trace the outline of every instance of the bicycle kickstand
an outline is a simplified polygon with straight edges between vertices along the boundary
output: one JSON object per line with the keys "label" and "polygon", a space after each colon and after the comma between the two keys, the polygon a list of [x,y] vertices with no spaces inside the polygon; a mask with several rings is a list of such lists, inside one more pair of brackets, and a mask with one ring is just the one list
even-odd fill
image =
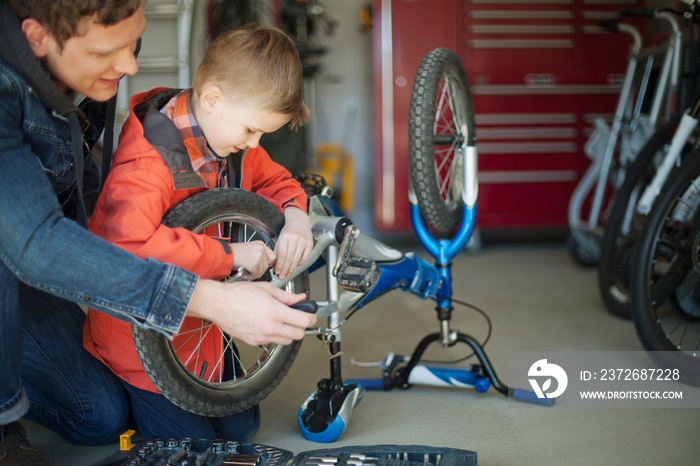
{"label": "bicycle kickstand", "polygon": [[[340,345],[341,341],[340,318],[337,312],[328,316],[328,323],[331,330],[326,336],[329,343],[331,376],[327,379],[322,379],[318,384],[318,388],[302,405],[298,414],[298,424],[303,437],[311,442],[329,443],[335,441],[343,434],[349,422],[351,414],[362,398],[365,389],[363,385],[355,382],[343,382],[341,372]],[[363,278],[351,277],[341,280],[345,287],[373,286],[379,275],[373,271],[376,267],[371,267],[372,264],[354,263],[358,270],[366,268]],[[344,263],[350,260],[349,255],[356,233],[348,235],[349,242],[344,241],[340,249],[334,246],[328,247],[326,255],[327,264],[337,264],[339,256]],[[327,266],[329,299],[337,301],[340,286],[335,275],[343,275],[342,270],[336,270],[331,266]]]}
{"label": "bicycle kickstand", "polygon": [[338,439],[344,432],[349,423],[352,412],[361,400],[365,390],[362,384],[355,382],[344,382],[340,376],[339,343],[331,343],[331,352],[333,356],[331,360],[331,377],[319,381],[318,388],[302,405],[298,414],[298,424],[302,435],[306,440],[323,443],[329,443]]}

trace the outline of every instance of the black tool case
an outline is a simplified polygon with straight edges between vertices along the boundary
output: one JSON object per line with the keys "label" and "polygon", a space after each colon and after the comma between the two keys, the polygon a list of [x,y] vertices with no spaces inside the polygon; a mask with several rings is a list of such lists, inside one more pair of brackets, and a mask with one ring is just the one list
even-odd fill
{"label": "black tool case", "polygon": [[120,451],[93,466],[320,466],[468,466],[477,464],[477,453],[473,451],[450,448],[410,445],[393,445],[347,446],[335,448],[326,448],[303,452],[295,456],[292,452],[278,448],[255,443],[242,443],[222,440],[194,439],[183,439],[153,440],[139,443],[126,451]]}

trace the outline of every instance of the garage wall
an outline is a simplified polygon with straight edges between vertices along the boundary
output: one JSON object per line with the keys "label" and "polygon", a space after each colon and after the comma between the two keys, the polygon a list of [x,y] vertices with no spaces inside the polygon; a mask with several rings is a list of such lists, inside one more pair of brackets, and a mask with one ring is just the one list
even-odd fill
{"label": "garage wall", "polygon": [[[327,53],[319,60],[321,66],[318,74],[307,82],[305,87],[306,99],[312,113],[312,122],[306,127],[307,172],[317,167],[313,156],[319,143],[333,143],[342,145],[352,158],[354,166],[355,180],[352,212],[346,212],[363,231],[371,232],[373,228],[373,154],[372,103],[371,34],[360,32],[358,15],[360,8],[368,4],[367,0],[331,0],[319,3],[325,7],[327,15],[337,23],[332,35],[327,35],[318,27],[311,38],[314,45],[327,49]],[[192,35],[192,70],[199,63],[204,52],[204,6],[207,2],[197,2]],[[265,21],[274,25],[275,18],[268,16]],[[270,8],[260,10],[270,12],[275,2],[269,1]]]}
{"label": "garage wall", "polygon": [[363,231],[370,232],[373,228],[374,174],[372,68],[372,34],[360,32],[358,16],[359,9],[368,4],[367,0],[329,0],[326,5],[327,14],[339,23],[333,36],[317,35],[316,40],[329,50],[322,62],[323,67],[315,82],[315,104],[312,109],[314,122],[310,136],[311,147],[316,147],[319,142],[331,142],[341,144],[353,158],[355,173],[354,208],[350,213],[352,219]]}

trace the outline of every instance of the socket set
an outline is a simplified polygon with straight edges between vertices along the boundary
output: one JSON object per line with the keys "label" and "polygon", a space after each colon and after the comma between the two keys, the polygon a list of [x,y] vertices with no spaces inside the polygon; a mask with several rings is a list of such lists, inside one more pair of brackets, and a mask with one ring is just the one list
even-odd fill
{"label": "socket set", "polygon": [[243,443],[218,439],[213,440],[184,438],[178,439],[157,439],[145,441],[133,446],[128,451],[121,451],[92,466],[287,466],[294,455],[289,451],[254,443]]}
{"label": "socket set", "polygon": [[301,453],[295,457],[288,465],[301,466],[437,466],[477,466],[477,453],[473,451],[448,448],[409,445],[377,445],[375,446],[354,446],[310,451]]}
{"label": "socket set", "polygon": [[477,455],[474,451],[423,446],[382,445],[372,446],[354,446],[308,451],[295,455],[289,451],[256,443],[241,443],[233,441],[183,438],[181,439],[158,439],[146,441],[133,446],[127,451],[121,451],[92,466],[472,466],[477,464]]}

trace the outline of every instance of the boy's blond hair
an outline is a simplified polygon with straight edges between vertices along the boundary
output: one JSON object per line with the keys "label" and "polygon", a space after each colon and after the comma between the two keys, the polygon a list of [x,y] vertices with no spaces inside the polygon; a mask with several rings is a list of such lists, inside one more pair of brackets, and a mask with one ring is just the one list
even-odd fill
{"label": "boy's blond hair", "polygon": [[293,128],[308,122],[310,113],[303,100],[303,84],[302,67],[297,49],[291,39],[276,27],[254,24],[250,24],[243,27],[224,32],[213,41],[195,74],[193,90],[199,95],[206,84],[213,83],[222,88],[225,94],[230,93],[252,99],[262,110],[291,116],[289,126]]}

